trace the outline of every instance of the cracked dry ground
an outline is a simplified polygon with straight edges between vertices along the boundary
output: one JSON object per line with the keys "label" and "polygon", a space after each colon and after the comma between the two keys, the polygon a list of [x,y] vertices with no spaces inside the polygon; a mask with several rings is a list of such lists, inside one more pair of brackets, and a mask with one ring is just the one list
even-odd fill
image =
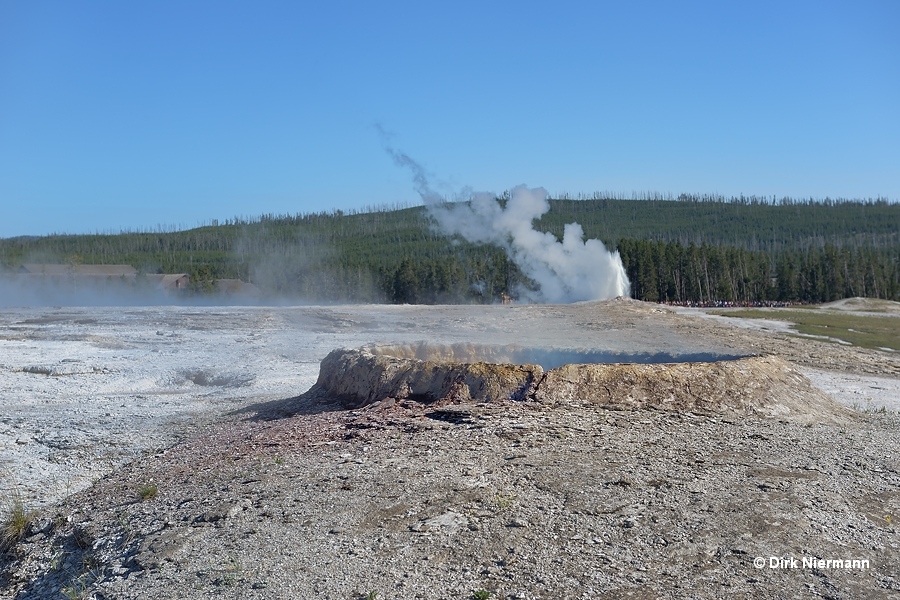
{"label": "cracked dry ground", "polygon": [[[298,399],[253,408],[191,440],[118,471],[35,521],[29,536],[5,561],[3,587],[6,598],[59,598],[61,592],[99,598],[362,598],[374,590],[380,598],[467,598],[484,589],[494,598],[800,598],[900,598],[900,549],[895,522],[900,516],[900,475],[897,470],[897,414],[863,415],[846,423],[807,425],[765,419],[642,410],[616,411],[592,405],[550,406],[532,402],[434,406],[402,401],[389,408],[345,411],[311,393]],[[869,569],[755,569],[754,557],[868,559]]]}

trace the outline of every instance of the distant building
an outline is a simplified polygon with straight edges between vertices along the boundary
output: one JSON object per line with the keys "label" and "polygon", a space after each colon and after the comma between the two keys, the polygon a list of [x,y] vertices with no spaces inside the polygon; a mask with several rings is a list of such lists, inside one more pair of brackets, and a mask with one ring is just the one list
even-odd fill
{"label": "distant building", "polygon": [[[113,301],[131,303],[152,302],[177,302],[181,299],[201,295],[203,290],[191,289],[191,278],[187,273],[164,274],[140,274],[133,266],[126,265],[59,264],[53,263],[26,263],[17,269],[15,281],[22,285],[21,289],[35,298],[42,298],[46,301],[62,304],[74,302],[96,303]],[[236,279],[220,279],[212,281],[212,288],[206,291],[239,303],[257,302],[262,293],[255,285]]]}
{"label": "distant building", "polygon": [[146,282],[153,286],[168,292],[178,292],[187,290],[190,282],[190,278],[188,274],[180,273],[182,274],[148,274],[144,276]]}

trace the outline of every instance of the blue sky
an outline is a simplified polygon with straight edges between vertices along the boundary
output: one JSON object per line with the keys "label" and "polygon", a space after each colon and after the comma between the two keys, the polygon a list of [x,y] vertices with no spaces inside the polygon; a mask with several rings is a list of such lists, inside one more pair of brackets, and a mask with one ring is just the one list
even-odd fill
{"label": "blue sky", "polygon": [[418,202],[409,174],[398,168],[385,151],[376,125],[391,133],[391,144],[419,161],[448,194],[465,186],[498,193],[523,182],[552,192],[641,191],[771,195],[900,198],[900,2],[638,2],[164,2],[51,2],[33,0],[0,2],[0,237],[195,226],[213,219]]}

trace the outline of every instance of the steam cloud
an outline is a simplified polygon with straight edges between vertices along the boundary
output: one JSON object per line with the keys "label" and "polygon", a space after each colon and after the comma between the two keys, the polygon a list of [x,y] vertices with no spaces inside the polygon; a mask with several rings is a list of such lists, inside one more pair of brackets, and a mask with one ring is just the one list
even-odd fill
{"label": "steam cloud", "polygon": [[605,299],[629,294],[630,285],[618,252],[610,253],[601,241],[594,239],[585,240],[582,226],[575,222],[565,226],[562,241],[558,240],[552,233],[536,231],[532,223],[550,210],[547,191],[542,188],[529,188],[522,184],[513,189],[505,207],[490,194],[478,193],[467,203],[435,205],[429,209],[443,231],[460,235],[470,242],[496,244],[502,247],[523,273],[540,285],[538,301],[557,303]]}
{"label": "steam cloud", "polygon": [[523,184],[514,188],[504,206],[491,193],[472,193],[468,202],[448,203],[430,187],[427,173],[422,166],[402,152],[386,147],[397,165],[411,170],[415,188],[443,233],[450,235],[456,234],[473,243],[489,243],[501,246],[524,274],[540,285],[537,294],[524,292],[532,301],[558,303],[605,299],[630,295],[630,285],[619,252],[609,252],[600,240],[592,239],[585,241],[582,227],[577,223],[566,224],[561,242],[552,233],[534,230],[534,221],[550,210],[549,193],[543,188],[529,188]]}

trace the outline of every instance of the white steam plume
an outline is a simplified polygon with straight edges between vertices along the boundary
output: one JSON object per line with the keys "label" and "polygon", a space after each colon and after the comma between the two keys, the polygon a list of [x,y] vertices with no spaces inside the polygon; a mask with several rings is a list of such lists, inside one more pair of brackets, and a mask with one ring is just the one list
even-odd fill
{"label": "white steam plume", "polygon": [[609,252],[600,240],[592,239],[585,241],[582,227],[576,222],[565,226],[563,240],[559,240],[551,233],[534,230],[534,221],[550,210],[547,191],[542,188],[529,188],[521,184],[513,189],[504,208],[492,194],[476,193],[468,203],[443,204],[430,206],[430,212],[444,232],[459,235],[471,242],[493,243],[502,247],[525,275],[539,284],[540,288],[536,301],[558,303],[605,299],[630,294],[630,284],[618,252]]}
{"label": "white steam plume", "polygon": [[390,147],[385,148],[398,165],[411,169],[416,189],[441,231],[449,235],[457,234],[474,243],[489,243],[501,246],[524,274],[540,285],[540,290],[530,298],[539,302],[560,303],[611,298],[630,295],[630,284],[618,251],[610,253],[600,240],[592,239],[585,241],[582,227],[577,223],[566,224],[561,242],[552,233],[534,230],[534,221],[550,210],[547,191],[542,188],[529,188],[522,184],[514,188],[504,207],[491,193],[474,193],[468,202],[447,203],[430,188],[426,171],[409,156]]}

